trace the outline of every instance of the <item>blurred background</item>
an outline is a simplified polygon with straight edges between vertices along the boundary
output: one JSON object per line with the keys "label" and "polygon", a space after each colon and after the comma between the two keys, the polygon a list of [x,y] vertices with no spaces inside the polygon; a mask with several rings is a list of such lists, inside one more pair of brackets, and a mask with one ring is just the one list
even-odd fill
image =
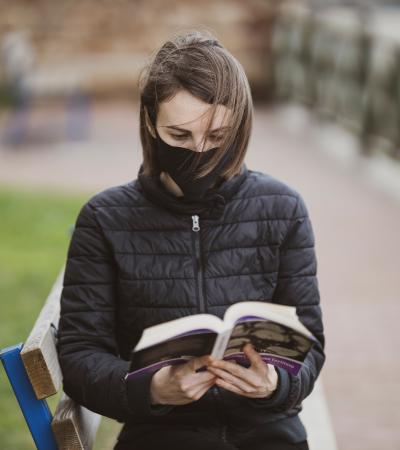
{"label": "blurred background", "polygon": [[[0,1],[0,349],[25,340],[66,257],[71,228],[81,207],[93,193],[135,179],[142,159],[139,132],[137,79],[140,71],[153,52],[174,33],[196,27],[211,29],[222,43],[243,65],[251,85],[255,106],[255,123],[246,159],[249,168],[271,174],[297,189],[306,201],[315,232],[319,282],[326,339],[327,360],[321,373],[330,423],[338,450],[396,450],[400,448],[399,316],[400,303],[400,1],[355,1],[204,0],[200,2],[189,0],[101,0],[34,0]],[[31,438],[3,370],[0,370],[0,447],[6,449],[34,449]],[[120,424],[104,418],[94,448],[111,449]],[[50,397],[49,404],[53,408],[59,398]]]}

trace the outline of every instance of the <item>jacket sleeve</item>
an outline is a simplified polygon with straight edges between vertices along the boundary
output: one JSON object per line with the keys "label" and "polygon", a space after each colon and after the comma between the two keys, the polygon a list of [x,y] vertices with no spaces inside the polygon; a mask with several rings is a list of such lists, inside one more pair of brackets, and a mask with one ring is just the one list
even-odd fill
{"label": "jacket sleeve", "polygon": [[99,414],[125,423],[132,414],[142,416],[166,414],[174,405],[150,405],[150,389],[151,375],[145,376],[136,383],[125,381],[124,377],[129,369],[129,362],[119,357],[115,334],[116,284],[116,265],[107,241],[97,221],[95,208],[89,201],[80,210],[73,232],[68,251],[61,296],[61,304],[60,317],[57,334],[57,353],[63,377],[63,388],[65,393],[79,404]]}
{"label": "jacket sleeve", "polygon": [[309,352],[299,373],[295,376],[283,369],[275,367],[278,373],[278,387],[270,397],[253,399],[256,406],[272,408],[278,411],[284,411],[299,405],[311,392],[326,359],[324,351],[325,341],[319,290],[317,276],[317,262],[316,258],[314,233],[306,206],[302,198],[299,194],[296,205],[288,232],[280,246],[280,259],[277,285],[273,297],[273,301],[280,304],[295,306],[297,314],[301,322],[313,333],[317,340]]}

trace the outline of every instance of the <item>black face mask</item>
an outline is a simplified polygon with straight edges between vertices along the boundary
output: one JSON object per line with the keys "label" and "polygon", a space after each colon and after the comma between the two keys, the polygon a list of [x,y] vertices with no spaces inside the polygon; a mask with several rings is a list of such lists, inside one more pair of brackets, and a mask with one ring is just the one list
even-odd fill
{"label": "black face mask", "polygon": [[[202,199],[207,191],[213,187],[216,187],[222,179],[220,174],[230,161],[233,154],[232,149],[228,149],[214,169],[206,175],[200,178],[195,179],[194,176],[213,156],[218,149],[218,147],[213,148],[206,151],[200,152],[200,157],[197,152],[183,147],[172,146],[165,142],[160,136],[156,129],[156,157],[157,163],[161,171],[167,172],[180,188],[183,193],[185,198],[193,200]],[[197,157],[200,158],[194,167],[194,162]]]}

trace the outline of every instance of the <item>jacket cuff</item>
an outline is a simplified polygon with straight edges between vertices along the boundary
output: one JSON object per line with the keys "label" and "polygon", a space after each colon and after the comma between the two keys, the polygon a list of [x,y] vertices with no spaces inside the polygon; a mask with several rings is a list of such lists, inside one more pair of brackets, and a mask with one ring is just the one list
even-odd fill
{"label": "jacket cuff", "polygon": [[131,409],[135,415],[146,416],[152,416],[165,415],[173,409],[175,405],[163,404],[151,404],[150,386],[152,378],[155,372],[153,373],[146,373],[136,378],[126,379],[128,400]]}
{"label": "jacket cuff", "polygon": [[278,380],[277,387],[271,396],[266,397],[262,398],[253,398],[253,403],[261,407],[274,407],[278,406],[286,400],[289,394],[290,390],[290,383],[291,381],[289,373],[286,370],[279,367],[275,366],[278,376]]}

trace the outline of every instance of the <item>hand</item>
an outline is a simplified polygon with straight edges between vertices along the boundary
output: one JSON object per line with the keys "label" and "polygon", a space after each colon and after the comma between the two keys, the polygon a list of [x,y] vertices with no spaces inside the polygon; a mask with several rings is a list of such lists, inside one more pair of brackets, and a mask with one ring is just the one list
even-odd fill
{"label": "hand", "polygon": [[215,384],[240,395],[253,398],[266,398],[272,395],[273,391],[276,390],[278,382],[278,374],[273,365],[264,362],[258,352],[254,349],[252,345],[248,343],[244,346],[243,350],[251,363],[250,367],[246,368],[234,362],[222,360],[216,360],[206,369],[218,377]]}
{"label": "hand", "polygon": [[151,404],[160,404],[181,405],[190,403],[201,398],[210,387],[214,384],[217,377],[206,370],[201,372],[196,372],[196,370],[206,365],[210,364],[212,360],[210,355],[206,355],[201,357],[196,357],[185,363],[173,366],[166,366],[160,369],[153,375],[150,388],[151,400]]}

